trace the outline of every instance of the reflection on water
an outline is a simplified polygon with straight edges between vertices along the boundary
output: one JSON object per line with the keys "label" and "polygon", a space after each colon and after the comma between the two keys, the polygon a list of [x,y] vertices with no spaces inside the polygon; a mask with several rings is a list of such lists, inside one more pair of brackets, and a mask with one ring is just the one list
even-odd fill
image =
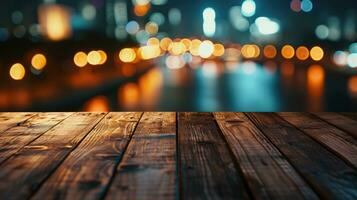
{"label": "reflection on water", "polygon": [[323,110],[323,105],[322,98],[324,90],[325,73],[322,66],[318,65],[313,65],[308,68],[307,73],[307,86],[309,101],[310,102],[309,106],[309,110],[312,111],[319,111]]}
{"label": "reflection on water", "polygon": [[[33,106],[33,102],[45,102],[38,110],[70,111],[75,110],[105,112],[105,111],[126,110],[134,111],[139,110],[190,111],[320,111],[340,111],[357,110],[357,76],[348,77],[331,71],[322,65],[316,64],[306,65],[288,60],[281,62],[274,60],[268,60],[261,63],[253,61],[241,61],[232,59],[225,62],[220,60],[203,60],[193,56],[187,65],[179,68],[167,68],[167,57],[163,57],[157,61],[157,66],[143,73],[135,78],[130,78],[126,81],[119,81],[124,77],[131,77],[139,71],[142,66],[126,64],[117,67],[112,71],[106,71],[101,68],[88,68],[68,74],[65,86],[48,80],[45,84],[40,83],[31,87],[20,87],[15,90],[16,85],[0,90],[0,109],[7,110],[14,108],[26,108],[37,111]],[[118,83],[105,84],[105,80],[111,77]],[[100,74],[97,70],[103,70]],[[68,86],[69,90],[65,90]]]}

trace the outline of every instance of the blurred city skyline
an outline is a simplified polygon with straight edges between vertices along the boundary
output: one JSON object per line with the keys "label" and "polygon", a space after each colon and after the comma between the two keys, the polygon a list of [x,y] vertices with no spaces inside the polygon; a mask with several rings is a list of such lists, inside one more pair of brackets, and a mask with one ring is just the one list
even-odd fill
{"label": "blurred city skyline", "polygon": [[[306,0],[312,7],[307,12],[294,10],[292,5],[301,0],[296,1],[276,0],[272,3],[267,1],[255,1],[256,9],[254,16],[243,18],[239,21],[239,18],[235,18],[237,22],[233,22],[230,15],[233,7],[241,7],[244,1],[240,0],[229,0],[219,1],[215,0],[207,1],[189,1],[157,0],[152,2],[145,0],[150,5],[149,9],[143,16],[139,16],[134,12],[136,0],[84,0],[76,1],[64,0],[10,1],[0,1],[0,29],[0,37],[5,34],[4,28],[8,31],[8,35],[12,36],[11,32],[18,30],[20,37],[22,32],[26,32],[26,35],[31,35],[35,30],[35,25],[39,23],[38,9],[40,5],[50,2],[62,5],[68,6],[71,16],[71,24],[74,31],[73,36],[79,38],[83,38],[83,34],[78,37],[78,32],[93,32],[104,37],[115,38],[115,34],[120,35],[118,41],[124,41],[131,37],[122,35],[127,33],[117,33],[115,29],[119,27],[123,32],[128,22],[133,21],[138,22],[141,29],[145,26],[147,22],[152,21],[154,14],[157,20],[164,20],[159,26],[159,30],[158,34],[162,33],[172,37],[198,37],[203,36],[202,24],[203,22],[202,13],[204,9],[209,7],[214,9],[216,17],[216,32],[213,38],[223,42],[256,42],[258,37],[252,38],[249,29],[258,17],[267,17],[275,20],[279,23],[280,31],[278,39],[266,41],[271,42],[291,42],[301,43],[305,42],[314,43],[314,40],[319,41],[316,37],[316,29],[320,24],[333,29],[339,37],[335,41],[352,41],[356,39],[356,24],[357,18],[356,14],[357,2],[350,0],[341,2],[336,0],[328,1],[320,1]],[[175,25],[170,18],[170,12],[173,10],[179,11],[180,20]],[[123,18],[123,22],[118,22],[118,16]],[[238,22],[241,22],[241,27],[236,27]],[[119,3],[122,7],[116,8]],[[172,18],[175,20],[175,14]]]}

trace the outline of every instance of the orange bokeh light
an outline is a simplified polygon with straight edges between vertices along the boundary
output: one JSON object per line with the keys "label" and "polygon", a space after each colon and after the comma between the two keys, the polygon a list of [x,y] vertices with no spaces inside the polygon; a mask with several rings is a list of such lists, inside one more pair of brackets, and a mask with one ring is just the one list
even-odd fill
{"label": "orange bokeh light", "polygon": [[283,47],[281,51],[282,56],[286,59],[290,59],[294,57],[295,53],[295,52],[294,48],[290,45],[287,45],[283,46]]}
{"label": "orange bokeh light", "polygon": [[277,53],[277,52],[276,48],[272,45],[269,45],[265,46],[263,51],[264,55],[266,58],[270,58],[271,59],[276,57]]}

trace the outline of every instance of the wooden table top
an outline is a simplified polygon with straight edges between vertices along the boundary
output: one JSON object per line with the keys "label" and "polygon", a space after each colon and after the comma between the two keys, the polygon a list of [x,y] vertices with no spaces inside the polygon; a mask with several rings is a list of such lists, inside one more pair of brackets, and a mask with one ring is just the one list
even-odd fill
{"label": "wooden table top", "polygon": [[115,113],[0,113],[0,199],[162,199],[320,199],[357,199],[357,113],[225,113],[123,112]]}

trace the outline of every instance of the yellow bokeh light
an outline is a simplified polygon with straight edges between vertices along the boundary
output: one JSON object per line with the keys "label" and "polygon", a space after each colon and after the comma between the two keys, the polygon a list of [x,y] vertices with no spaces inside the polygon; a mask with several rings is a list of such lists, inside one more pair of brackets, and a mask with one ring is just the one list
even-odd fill
{"label": "yellow bokeh light", "polygon": [[190,53],[194,56],[199,56],[199,48],[202,42],[200,40],[196,39],[192,40],[191,44]]}
{"label": "yellow bokeh light", "polygon": [[308,48],[305,47],[305,46],[301,46],[297,48],[296,51],[296,57],[300,60],[305,60],[309,58],[309,52]]}
{"label": "yellow bokeh light", "polygon": [[287,45],[283,46],[283,47],[281,51],[282,56],[286,59],[290,59],[294,57],[295,53],[294,47],[293,47],[290,45]]}
{"label": "yellow bokeh light", "polygon": [[160,44],[160,42],[158,38],[152,37],[154,38],[150,38],[147,42],[147,45],[150,46],[155,46],[155,45],[159,46]]}
{"label": "yellow bokeh light", "polygon": [[76,66],[81,67],[85,67],[83,66],[87,65],[88,61],[87,60],[87,54],[83,52],[79,52],[75,54],[74,59],[73,59]]}
{"label": "yellow bokeh light", "polygon": [[96,51],[100,54],[100,60],[99,65],[100,65],[104,64],[107,60],[107,56],[106,52],[102,50],[100,50]]}
{"label": "yellow bokeh light", "polygon": [[207,40],[206,40],[202,42],[199,47],[199,56],[203,58],[207,58],[211,57],[214,51],[214,45],[211,41]]}
{"label": "yellow bokeh light", "polygon": [[119,59],[123,62],[128,63],[133,62],[136,58],[136,53],[134,49],[130,48],[125,48],[121,50],[119,54]]}
{"label": "yellow bokeh light", "polygon": [[31,62],[33,68],[37,70],[41,70],[46,66],[47,62],[46,57],[42,54],[37,54],[33,56]]}
{"label": "yellow bokeh light", "polygon": [[100,64],[101,60],[101,54],[97,51],[93,51],[89,52],[87,57],[88,63],[92,65],[96,65]]}
{"label": "yellow bokeh light", "polygon": [[311,58],[315,61],[320,61],[324,56],[324,52],[322,48],[318,46],[313,47],[310,51],[310,54]]}
{"label": "yellow bokeh light", "polygon": [[221,44],[214,44],[214,48],[213,55],[219,57],[224,55],[225,51],[225,47]]}
{"label": "yellow bokeh light", "polygon": [[22,64],[18,63],[17,63],[13,65],[12,65],[10,69],[10,72],[9,73],[11,78],[15,80],[22,80],[25,76],[26,72],[24,66]]}
{"label": "yellow bokeh light", "polygon": [[142,46],[144,47],[140,47],[138,51],[141,58],[144,60],[152,59],[160,56],[161,52],[160,48],[158,47],[160,46]]}
{"label": "yellow bokeh light", "polygon": [[172,40],[170,38],[166,37],[167,38],[163,38],[160,42],[160,46],[163,51],[167,51],[168,50],[170,45],[172,42]]}
{"label": "yellow bokeh light", "polygon": [[184,44],[185,47],[185,51],[188,51],[191,47],[191,40],[186,38],[185,38],[180,41],[183,45]]}
{"label": "yellow bokeh light", "polygon": [[51,4],[45,4],[39,7],[39,22],[41,27],[41,31],[48,39],[52,40],[57,41],[69,38],[70,37],[72,32],[71,27],[71,12],[69,8],[61,5]]}
{"label": "yellow bokeh light", "polygon": [[242,55],[246,58],[256,58],[260,56],[260,48],[256,45],[244,45],[241,50]]}
{"label": "yellow bokeh light", "polygon": [[153,35],[157,34],[159,29],[158,25],[154,22],[148,22],[145,26],[145,31],[151,35]]}
{"label": "yellow bokeh light", "polygon": [[185,45],[181,42],[172,42],[169,47],[169,52],[173,55],[180,55],[184,53],[186,49]]}
{"label": "yellow bokeh light", "polygon": [[263,52],[265,57],[270,59],[275,58],[277,54],[277,50],[276,50],[275,46],[271,45],[268,45],[264,47]]}

